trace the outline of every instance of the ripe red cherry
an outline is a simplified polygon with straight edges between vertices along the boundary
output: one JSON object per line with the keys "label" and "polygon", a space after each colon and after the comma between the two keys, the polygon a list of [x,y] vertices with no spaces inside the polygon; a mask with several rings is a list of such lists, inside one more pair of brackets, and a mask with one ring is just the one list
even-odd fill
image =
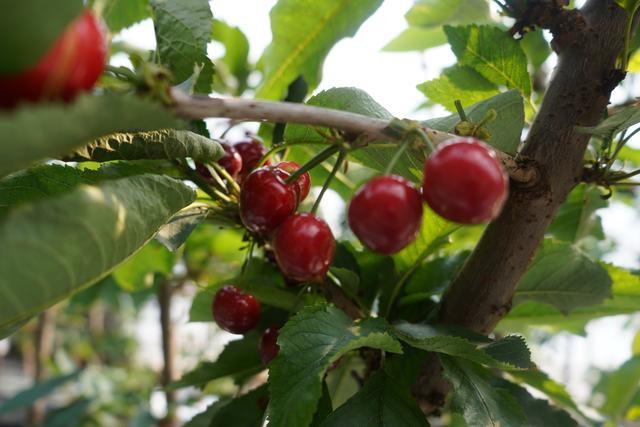
{"label": "ripe red cherry", "polygon": [[327,273],[335,251],[335,241],[330,229],[324,221],[312,214],[304,213],[288,217],[276,230],[273,243],[277,263],[284,275],[288,278],[302,282],[321,281]]}
{"label": "ripe red cherry", "polygon": [[285,180],[290,174],[276,168],[268,167],[262,167],[255,170],[247,176],[242,185],[240,196],[240,214],[242,221],[246,228],[255,233],[268,234],[274,230],[288,217],[293,214],[297,206],[297,188],[295,184],[286,185]]}
{"label": "ripe red cherry", "polygon": [[457,138],[453,141],[442,143],[427,160],[424,165],[423,198],[434,211],[446,219],[463,224],[475,224],[491,221],[499,215],[506,199],[508,192],[508,177],[492,148],[480,141],[473,138]]}
{"label": "ripe red cherry", "polygon": [[365,246],[375,252],[389,255],[398,252],[413,241],[421,226],[423,209],[420,195],[417,189],[406,179],[396,176],[381,176],[372,179],[357,191],[350,204],[348,212],[348,219],[351,230]]}
{"label": "ripe red cherry", "polygon": [[257,299],[253,295],[243,292],[235,286],[227,285],[219,290],[215,295],[212,306],[213,317],[216,322],[222,329],[235,334],[242,334],[254,328],[258,321],[260,310],[260,305]]}
{"label": "ripe red cherry", "polygon": [[[301,202],[308,196],[310,189],[311,179],[309,173],[305,171],[296,181],[298,189],[299,195],[299,202]],[[284,161],[277,164],[277,167],[291,174],[292,174],[300,168],[300,166],[298,163],[291,161]]]}
{"label": "ripe red cherry", "polygon": [[[240,181],[242,181],[251,171],[255,169],[261,159],[269,151],[261,143],[255,140],[236,143],[234,147],[241,157],[242,161],[240,175]],[[269,160],[264,165],[270,165]]]}
{"label": "ripe red cherry", "polygon": [[276,357],[279,351],[279,347],[277,343],[277,339],[279,334],[279,327],[271,327],[266,329],[262,336],[260,340],[259,347],[261,358],[264,364],[268,364],[270,361]]}
{"label": "ripe red cherry", "polygon": [[17,74],[9,75],[0,75],[0,107],[11,108],[21,102],[35,102],[45,100],[61,100],[68,101],[74,98],[78,93],[90,90],[104,70],[107,52],[106,39],[102,26],[94,15],[89,11],[85,11],[73,21],[69,25],[40,60],[30,68]]}
{"label": "ripe red cherry", "polygon": [[217,162],[235,179],[241,171],[243,162],[241,156],[234,146],[227,143],[220,143],[226,154]]}

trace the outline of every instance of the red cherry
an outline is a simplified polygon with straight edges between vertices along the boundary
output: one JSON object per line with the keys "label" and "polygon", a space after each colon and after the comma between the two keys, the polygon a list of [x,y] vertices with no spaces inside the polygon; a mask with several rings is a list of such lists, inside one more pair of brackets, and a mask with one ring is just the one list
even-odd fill
{"label": "red cherry", "polygon": [[227,143],[220,143],[226,154],[217,162],[235,179],[240,172],[243,164],[241,156],[234,146]]}
{"label": "red cherry", "polygon": [[254,328],[257,324],[260,312],[260,305],[257,299],[253,295],[243,292],[235,286],[227,285],[220,289],[215,295],[212,306],[213,317],[216,322],[222,329],[235,334],[242,334]]}
{"label": "red cherry", "polygon": [[[234,147],[241,157],[242,161],[240,176],[241,181],[253,170],[255,169],[261,159],[269,151],[261,143],[255,140],[236,143]],[[270,165],[269,160],[264,165]]]}
{"label": "red cherry", "polygon": [[285,180],[289,175],[285,172],[276,168],[262,167],[255,170],[247,176],[242,185],[240,197],[240,214],[243,224],[252,232],[263,234],[267,234],[273,231],[288,217],[293,214],[297,206],[297,188],[294,184],[286,185]]}
{"label": "red cherry", "polygon": [[457,138],[439,145],[434,152],[424,164],[423,198],[436,213],[449,220],[465,224],[476,224],[490,221],[497,217],[501,211],[508,194],[508,177],[492,148],[477,139],[471,138]]}
{"label": "red cherry", "polygon": [[81,92],[90,90],[94,85],[104,70],[107,54],[106,37],[102,26],[96,17],[89,11],[85,11],[73,21],[69,25],[39,61],[30,68],[17,74],[0,76],[0,107],[11,108],[23,101],[34,102],[45,100],[60,100],[69,101]]}
{"label": "red cherry", "polygon": [[[309,173],[305,171],[296,181],[298,188],[299,196],[299,202],[301,202],[308,196],[310,189],[311,179]],[[298,170],[301,166],[297,163],[292,161],[284,161],[277,164],[277,167],[291,174]]]}
{"label": "red cherry", "polygon": [[260,340],[259,347],[261,358],[264,364],[268,364],[270,361],[276,357],[279,351],[279,347],[277,343],[277,339],[279,334],[279,327],[271,327],[266,329],[262,336]]}
{"label": "red cherry", "polygon": [[359,189],[351,201],[348,212],[348,219],[351,230],[365,246],[375,252],[388,255],[396,253],[408,245],[414,240],[421,226],[423,209],[420,195],[417,189],[407,180],[398,176],[381,176],[372,179]]}
{"label": "red cherry", "polygon": [[335,241],[330,229],[324,221],[312,214],[304,213],[291,216],[280,225],[276,231],[274,239],[274,250],[277,262],[281,270],[286,277],[302,282],[319,281],[326,275],[335,251]]}
{"label": "red cherry", "polygon": [[195,162],[195,169],[198,175],[199,175],[207,181],[207,182],[212,183],[214,182],[214,179],[209,170],[205,164],[199,162]]}

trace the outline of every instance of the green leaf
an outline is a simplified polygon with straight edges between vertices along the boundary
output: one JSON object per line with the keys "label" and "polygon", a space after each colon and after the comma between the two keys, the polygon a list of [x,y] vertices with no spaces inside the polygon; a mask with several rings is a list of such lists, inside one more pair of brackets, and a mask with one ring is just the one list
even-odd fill
{"label": "green leaf", "polygon": [[103,11],[103,17],[107,25],[111,32],[116,33],[130,26],[147,18],[151,17],[151,9],[148,0],[108,0]]}
{"label": "green leaf", "polygon": [[207,208],[200,206],[193,207],[184,209],[177,214],[166,224],[162,226],[154,238],[172,252],[184,244],[193,231],[206,219],[209,212]]}
{"label": "green leaf", "polygon": [[16,74],[36,64],[41,57],[47,52],[65,29],[81,12],[83,5],[81,0],[61,0],[54,2],[46,0],[31,0],[23,2],[4,2],[0,16],[0,26],[3,32],[3,37],[0,37],[0,74]]}
{"label": "green leaf", "polygon": [[604,395],[606,401],[598,408],[602,413],[618,420],[623,418],[638,392],[640,380],[640,357],[634,356],[613,372],[603,372],[599,381],[595,388],[596,391]]}
{"label": "green leaf", "polygon": [[505,366],[525,369],[531,367],[530,352],[522,337],[510,336],[494,341],[481,336],[477,337],[468,332],[466,334],[461,331],[452,330],[445,328],[422,324],[412,324],[404,322],[399,322],[394,327],[394,331],[399,338],[411,346],[422,350],[444,354],[461,358],[489,366]]}
{"label": "green leaf", "polygon": [[14,112],[0,113],[0,133],[2,140],[0,147],[0,177],[27,166],[32,162],[65,154],[83,145],[88,141],[114,132],[131,130],[140,131],[177,127],[178,123],[168,110],[159,105],[132,96],[109,94],[97,96],[87,95],[79,97],[72,105],[54,104],[42,104],[20,109]]}
{"label": "green leaf", "polygon": [[307,426],[311,421],[322,393],[322,379],[327,369],[345,353],[365,346],[395,353],[401,353],[401,344],[389,334],[390,328],[384,319],[372,318],[353,322],[340,310],[331,306],[319,305],[305,308],[287,322],[280,332],[278,340],[280,351],[277,357],[272,361],[269,373],[270,393],[270,423],[271,427],[286,426]]}
{"label": "green leaf", "polygon": [[618,156],[619,160],[631,163],[637,167],[640,167],[640,149],[634,148],[628,146],[623,147]]}
{"label": "green leaf", "polygon": [[519,282],[514,298],[515,304],[530,300],[542,302],[553,306],[562,312],[567,313],[578,307],[599,304],[606,298],[611,296],[611,287],[612,281],[605,269],[570,244],[547,239],[526,273]]}
{"label": "green leaf", "polygon": [[626,10],[629,14],[633,14],[637,9],[640,2],[640,0],[615,0],[615,2]]}
{"label": "green leaf", "polygon": [[321,426],[323,421],[332,413],[333,407],[331,399],[331,395],[326,382],[323,382],[322,391],[322,395],[320,400],[315,414],[310,427],[317,427]]}
{"label": "green leaf", "polygon": [[557,239],[568,242],[577,242],[586,237],[593,236],[600,240],[605,238],[600,218],[595,213],[596,210],[606,207],[608,203],[602,199],[601,194],[598,188],[594,186],[589,186],[582,184],[573,189],[566,201],[560,208],[553,222],[547,232]]}
{"label": "green leaf", "polygon": [[591,127],[586,127],[576,126],[575,128],[576,132],[596,136],[604,139],[611,138],[617,134],[639,123],[640,123],[640,109],[636,106],[632,106],[624,109],[600,122],[597,126]]}
{"label": "green leaf", "polygon": [[360,278],[357,273],[351,270],[345,268],[331,267],[329,272],[336,277],[344,291],[351,296],[355,296],[358,294],[358,290],[360,282]]}
{"label": "green leaf", "polygon": [[513,371],[509,372],[509,375],[514,378],[517,382],[526,384],[544,394],[553,402],[557,405],[571,410],[573,412],[580,414],[578,407],[566,390],[565,386],[554,381],[544,372],[534,368],[529,370]]}
{"label": "green leaf", "polygon": [[81,186],[59,197],[22,205],[8,213],[0,223],[0,235],[5,255],[0,258],[0,269],[3,273],[0,278],[0,331],[9,328],[97,281],[133,254],[151,239],[160,226],[167,222],[177,211],[193,201],[195,194],[193,190],[172,178],[153,175],[143,175],[104,182],[96,186]]}
{"label": "green leaf", "polygon": [[[498,113],[497,119],[493,122],[486,124],[485,128],[491,133],[492,137],[486,142],[496,148],[506,153],[515,154],[518,148],[523,127],[524,127],[524,105],[522,97],[518,91],[508,91],[497,95],[484,101],[469,106],[463,105],[467,116],[474,122],[480,122],[485,116],[488,110],[493,109]],[[460,120],[458,114],[454,114],[446,117],[431,119],[424,122],[425,125],[444,132],[453,132],[455,126]]]}
{"label": "green leaf", "polygon": [[588,321],[601,317],[632,313],[640,310],[640,276],[620,268],[609,266],[605,266],[613,283],[611,290],[612,298],[604,300],[603,304],[576,308],[568,315],[547,304],[535,302],[526,302],[514,308],[500,324],[500,329],[511,330],[521,330],[531,326],[548,326],[575,331],[580,331]]}
{"label": "green leaf", "polygon": [[370,378],[360,391],[334,412],[322,423],[320,427],[360,427],[364,426],[379,427],[425,427],[429,425],[424,415],[409,393],[408,389],[399,384],[381,369]]}
{"label": "green leaf", "polygon": [[393,39],[382,48],[383,51],[392,52],[423,51],[444,44],[447,40],[442,28],[431,28],[409,27]]}
{"label": "green leaf", "polygon": [[65,407],[57,409],[49,413],[40,427],[65,427],[77,425],[81,425],[81,420],[87,413],[92,402],[90,399],[80,398]]}
{"label": "green leaf", "polygon": [[542,31],[532,31],[525,34],[523,38],[519,42],[521,46],[535,70],[539,69],[551,53],[551,47],[545,38]]}
{"label": "green leaf", "polygon": [[197,91],[207,93],[211,92],[212,76],[212,64],[207,55],[207,44],[211,41],[212,15],[208,0],[152,0],[151,4],[155,14],[154,24],[157,43],[157,49],[160,61],[171,69],[177,82],[183,82],[193,75],[196,66],[205,67],[199,78],[200,82],[196,86]]}
{"label": "green leaf", "polygon": [[[223,57],[215,63],[219,71],[223,66],[225,72],[234,79],[233,84],[234,89],[233,94],[238,95],[243,93],[247,86],[247,79],[250,73],[249,54],[249,43],[247,38],[238,27],[231,26],[220,20],[214,20],[212,27],[212,38],[222,44],[225,49],[225,53]],[[228,78],[223,78],[228,85],[231,85]]]}
{"label": "green leaf", "polygon": [[257,373],[264,368],[258,351],[260,336],[258,332],[254,330],[244,335],[240,340],[232,341],[227,345],[222,352],[214,362],[202,362],[193,370],[187,373],[179,380],[170,385],[169,389],[177,389],[191,386],[200,388],[204,388],[208,383],[214,380],[229,376],[236,377],[246,377]]}
{"label": "green leaf", "polygon": [[453,51],[458,59],[458,64],[473,68],[488,80],[498,85],[503,85],[511,89],[519,89],[525,97],[529,97],[531,93],[531,79],[527,70],[527,58],[520,45],[505,31],[499,28],[487,25],[481,26],[472,25],[461,27],[444,26],[444,30]]}
{"label": "green leaf", "polygon": [[469,251],[462,251],[454,255],[432,259],[420,266],[410,278],[405,287],[405,294],[427,293],[431,295],[442,292],[449,285],[464,262],[469,255]]}
{"label": "green leaf", "polygon": [[499,93],[498,87],[494,84],[486,79],[472,68],[467,66],[454,65],[443,70],[440,76],[436,79],[428,81],[422,84],[418,85],[418,89],[431,101],[442,105],[450,111],[456,112],[454,101],[459,100],[465,105],[469,105],[479,102],[496,95]]}
{"label": "green leaf", "polygon": [[0,414],[14,411],[14,410],[30,406],[40,399],[49,395],[57,389],[67,383],[76,380],[82,371],[76,371],[72,373],[54,377],[33,386],[16,394],[16,395],[0,404]]}
{"label": "green leaf", "polygon": [[164,130],[132,133],[116,133],[99,138],[77,150],[68,157],[68,161],[90,161],[103,162],[117,160],[136,160],[147,159],[156,160],[160,159],[167,160],[190,157],[197,161],[209,163],[219,159],[224,155],[223,149],[217,141],[199,135],[194,132],[169,129]]}
{"label": "green leaf", "polygon": [[411,26],[431,28],[429,27],[439,27],[446,24],[480,22],[488,20],[490,15],[488,4],[485,0],[420,0],[406,13],[406,18]]}
{"label": "green leaf", "polygon": [[348,0],[280,0],[271,11],[272,41],[263,54],[264,80],[255,93],[257,98],[280,99],[284,96],[288,87],[301,74],[311,90],[316,87],[320,80],[320,73],[325,57],[333,46],[343,38],[353,36],[364,21],[382,5],[382,0],[360,0],[356,2]]}
{"label": "green leaf", "polygon": [[527,425],[523,412],[515,397],[506,390],[491,385],[491,375],[483,368],[471,362],[464,360],[447,356],[440,356],[444,371],[444,376],[453,385],[452,407],[454,411],[462,414],[469,427],[485,427],[522,426]]}
{"label": "green leaf", "polygon": [[136,292],[153,286],[154,282],[154,274],[160,274],[166,277],[170,275],[176,260],[174,255],[168,250],[157,242],[150,242],[134,255],[117,267],[112,274],[121,289],[127,292]]}
{"label": "green leaf", "polygon": [[232,399],[227,399],[218,401],[209,406],[204,412],[195,416],[192,420],[185,424],[186,427],[261,427],[263,419],[263,411],[260,405],[262,400],[266,400],[267,396],[267,386],[264,385],[253,390],[248,393]]}

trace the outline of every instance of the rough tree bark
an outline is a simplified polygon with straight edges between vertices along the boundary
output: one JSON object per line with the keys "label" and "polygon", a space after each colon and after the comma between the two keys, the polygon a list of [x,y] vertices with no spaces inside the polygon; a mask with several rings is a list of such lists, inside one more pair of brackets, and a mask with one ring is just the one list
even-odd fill
{"label": "rough tree bark", "polygon": [[[612,0],[590,0],[579,12],[567,13],[553,21],[554,47],[558,54],[558,64],[539,111],[525,142],[522,154],[536,161],[542,176],[534,187],[522,187],[512,182],[509,200],[499,218],[488,226],[477,246],[444,296],[440,316],[440,322],[459,325],[484,334],[490,333],[511,308],[513,296],[517,285],[535,254],[557,210],[572,189],[580,182],[583,168],[583,156],[590,137],[574,132],[574,126],[594,126],[602,119],[612,91],[625,75],[615,68],[617,58],[623,46],[626,12]],[[436,358],[431,358],[425,364],[423,373],[412,389],[425,412],[430,412],[442,405],[450,387],[440,374],[441,368]]]}

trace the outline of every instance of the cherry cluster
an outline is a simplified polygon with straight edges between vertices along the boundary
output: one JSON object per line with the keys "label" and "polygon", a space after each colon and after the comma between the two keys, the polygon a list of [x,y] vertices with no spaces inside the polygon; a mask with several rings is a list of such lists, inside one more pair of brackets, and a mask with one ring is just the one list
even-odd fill
{"label": "cherry cluster", "polygon": [[[440,144],[425,162],[423,184],[421,190],[405,178],[395,175],[378,176],[365,183],[355,194],[348,207],[348,221],[351,229],[364,246],[378,254],[392,255],[402,250],[414,241],[421,227],[424,201],[435,212],[448,220],[463,224],[477,224],[491,221],[499,214],[507,197],[508,177],[492,148],[477,139],[468,137],[455,139]],[[274,165],[266,161],[263,166],[257,167],[268,151],[256,140],[231,145],[223,143],[225,155],[218,163],[241,184],[239,209],[242,223],[249,232],[270,242],[276,262],[284,276],[295,282],[321,282],[328,271],[335,249],[335,240],[325,221],[310,213],[296,213],[298,206],[309,194],[311,180],[308,172],[296,173],[301,167],[297,163],[284,161]],[[213,317],[220,327],[232,333],[242,334],[257,326],[261,306],[255,296],[229,284],[219,290],[213,300]],[[264,362],[268,363],[278,352],[277,337],[279,328],[274,327],[266,330],[261,338],[260,351]],[[196,167],[203,177],[210,177],[208,169],[202,164]]]}

